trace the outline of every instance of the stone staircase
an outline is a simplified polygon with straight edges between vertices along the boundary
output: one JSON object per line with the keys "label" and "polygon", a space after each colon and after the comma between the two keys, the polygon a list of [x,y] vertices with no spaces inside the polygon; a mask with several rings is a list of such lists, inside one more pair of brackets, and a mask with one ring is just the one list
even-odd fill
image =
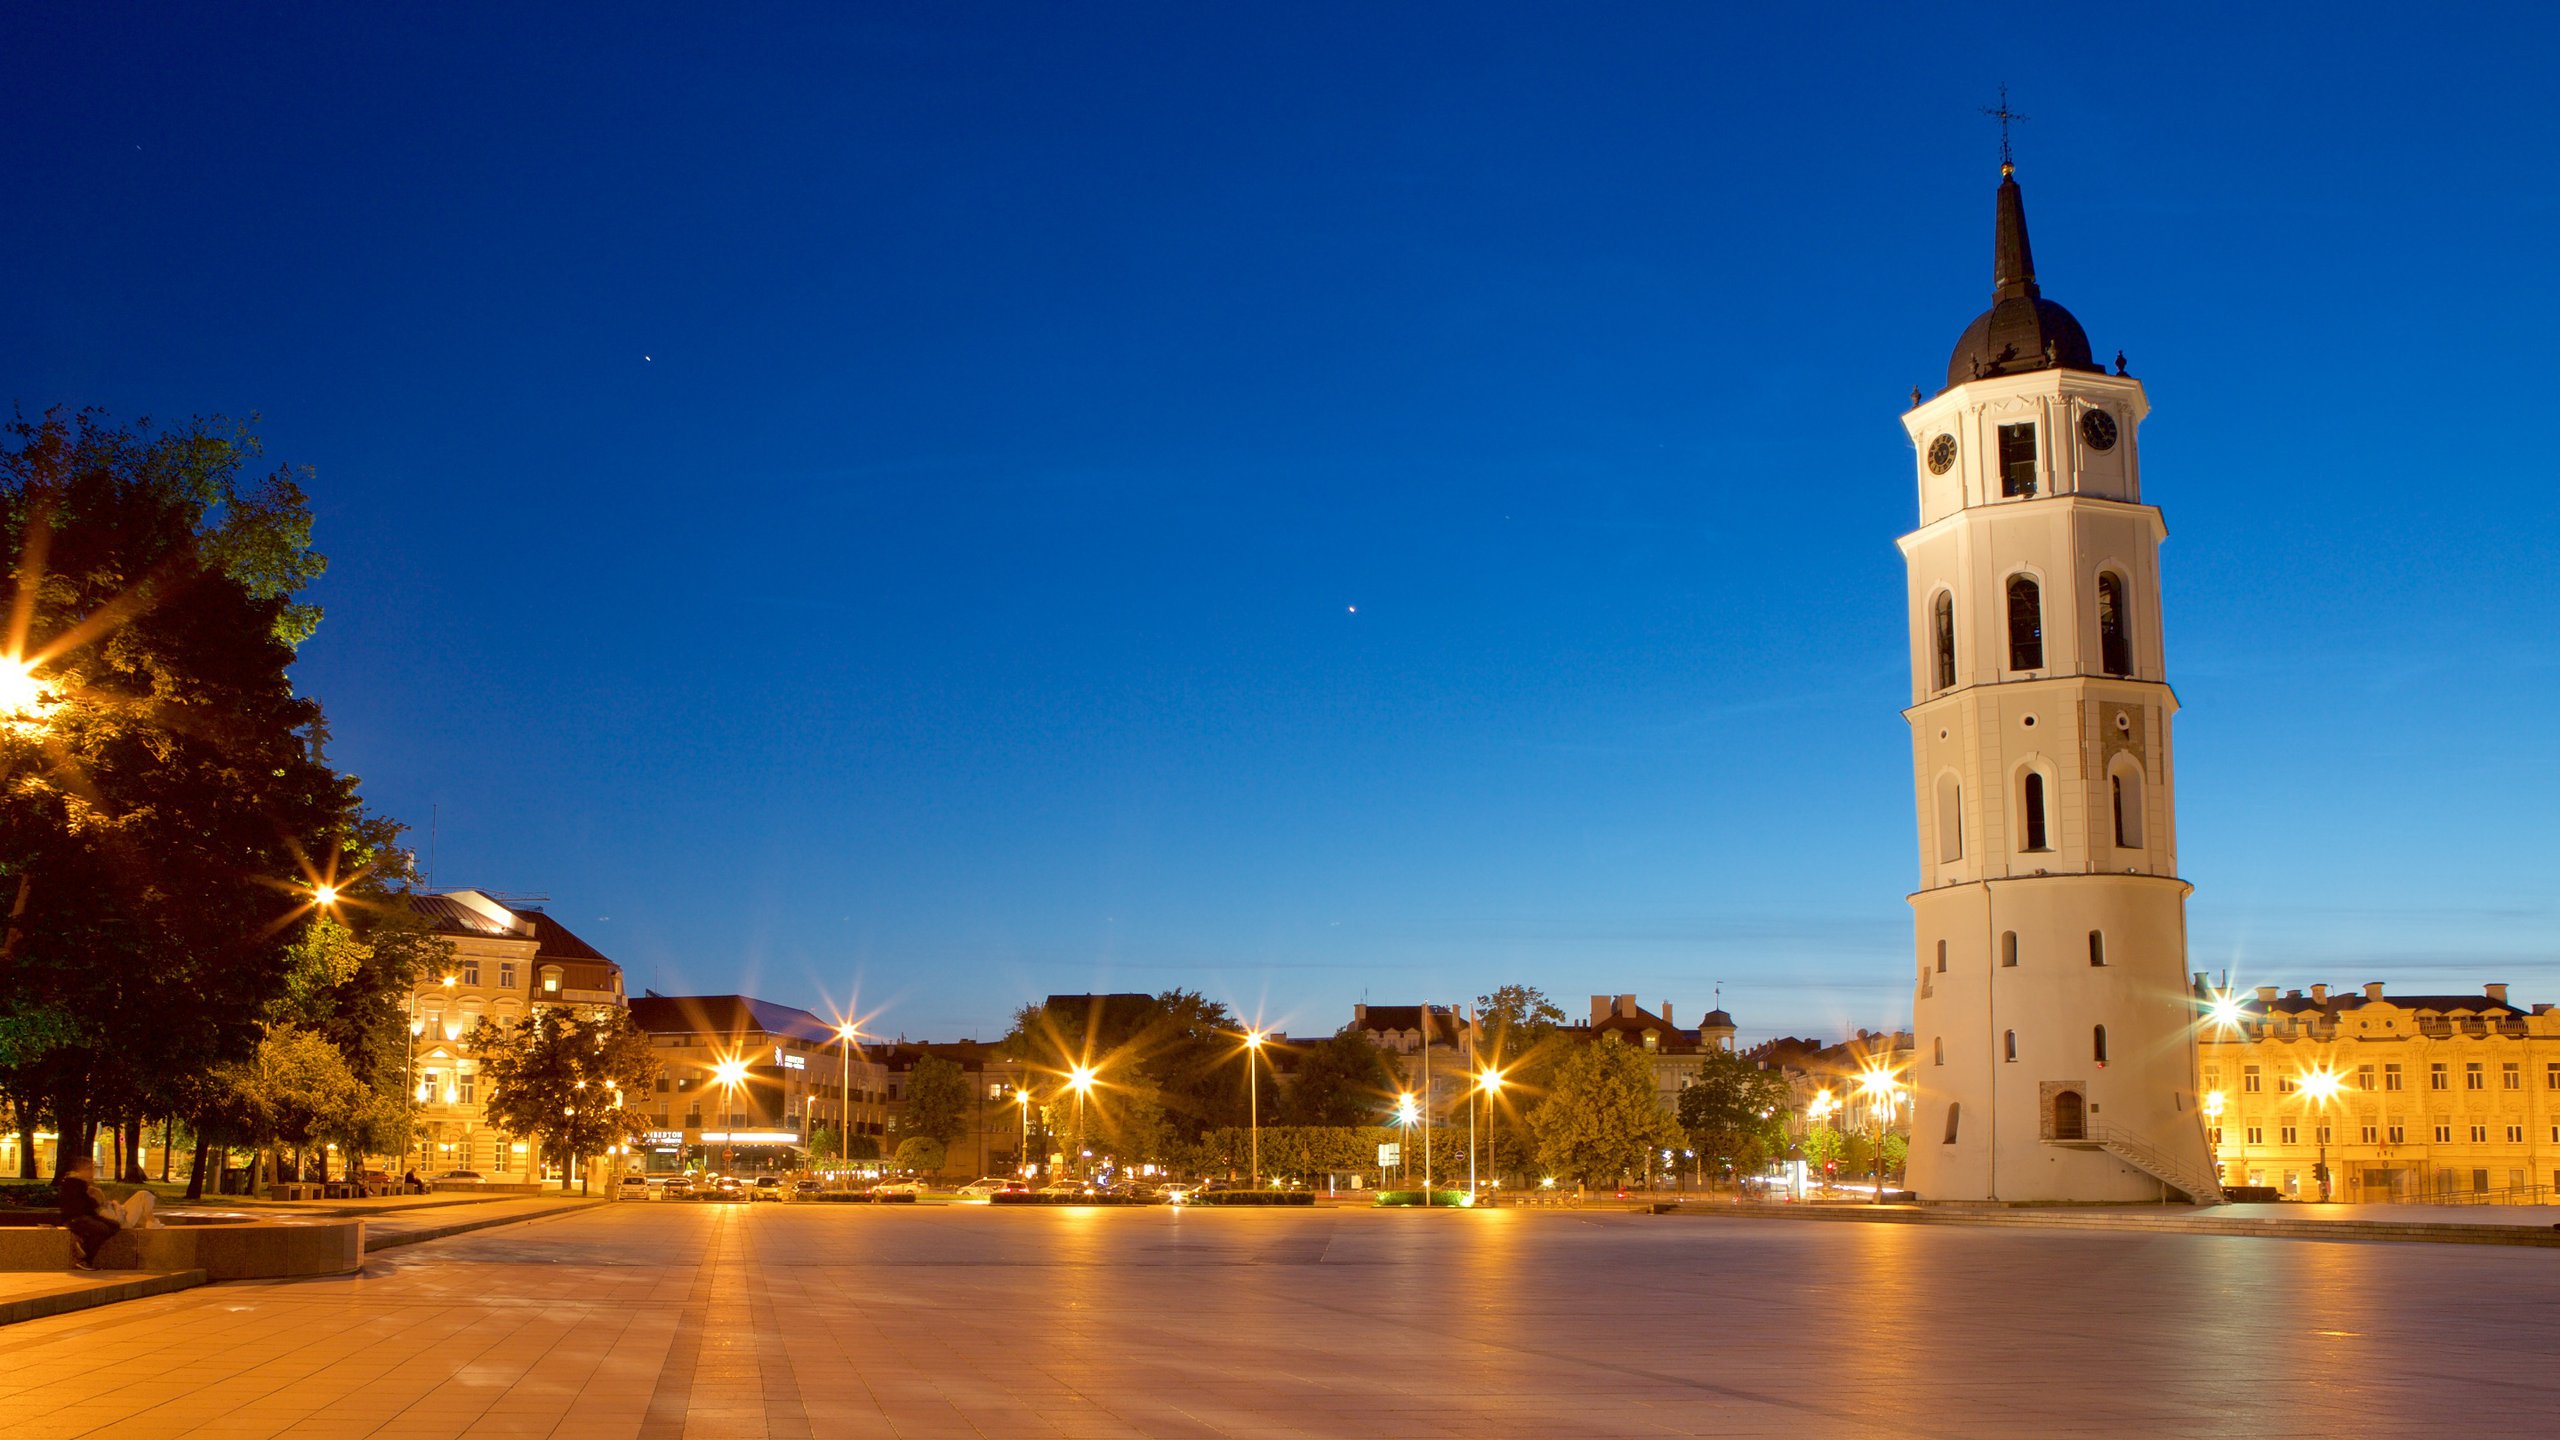
{"label": "stone staircase", "polygon": [[2148,1143],[2140,1134],[2092,1123],[2081,1139],[2053,1142],[2081,1148],[2102,1149],[2187,1196],[2195,1205],[2208,1206],[2225,1203],[2221,1187],[2211,1172],[2186,1165]]}

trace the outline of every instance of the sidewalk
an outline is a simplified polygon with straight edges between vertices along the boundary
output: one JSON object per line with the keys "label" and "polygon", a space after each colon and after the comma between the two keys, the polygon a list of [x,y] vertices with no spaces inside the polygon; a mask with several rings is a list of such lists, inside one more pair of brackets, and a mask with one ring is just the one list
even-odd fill
{"label": "sidewalk", "polygon": [[2230,1204],[2218,1206],[2029,1207],[1812,1202],[1795,1204],[1727,1203],[1681,1205],[1673,1213],[1708,1217],[2124,1231],[2249,1236],[2336,1241],[2386,1241],[2560,1247],[2560,1206],[2448,1206],[2319,1204]]}
{"label": "sidewalk", "polygon": [[365,1215],[365,1251],[369,1253],[499,1226],[535,1220],[613,1203],[605,1198],[570,1195],[467,1200],[472,1208],[460,1214],[445,1206],[399,1208],[398,1213],[358,1212]]}
{"label": "sidewalk", "polygon": [[62,1273],[30,1272],[0,1272],[0,1326],[192,1287],[206,1283],[202,1269],[165,1273],[75,1271]]}

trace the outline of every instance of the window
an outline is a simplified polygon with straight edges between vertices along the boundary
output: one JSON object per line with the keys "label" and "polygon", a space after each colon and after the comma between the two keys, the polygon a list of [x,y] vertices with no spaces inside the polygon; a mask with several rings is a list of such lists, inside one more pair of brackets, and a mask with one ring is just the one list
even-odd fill
{"label": "window", "polygon": [[2546,1089],[2560,1090],[2560,1061],[2546,1062]]}
{"label": "window", "polygon": [[2448,1124],[2439,1124],[2433,1127],[2433,1135],[2436,1143],[2450,1143],[2452,1136],[2452,1127]]}
{"label": "window", "polygon": [[432,1103],[439,1092],[439,1083],[442,1073],[433,1069],[420,1072],[418,1100],[423,1103]]}
{"label": "window", "polygon": [[2093,930],[2088,933],[2089,962],[2092,967],[2102,967],[2106,964],[2103,931]]}
{"label": "window", "polygon": [[2297,1078],[2289,1075],[2280,1075],[2277,1079],[2276,1094],[2281,1095],[2295,1094],[2298,1087]]}
{"label": "window", "polygon": [[1955,1144],[1958,1136],[1960,1113],[1960,1102],[1954,1102],[1949,1105],[1942,1144]]}
{"label": "window", "polygon": [[2485,1074],[2483,1062],[2465,1062],[2465,1090],[2481,1090],[2485,1088]]}
{"label": "window", "polygon": [[463,960],[461,967],[461,979],[463,984],[477,986],[481,983],[480,962],[475,958]]}
{"label": "window", "polygon": [[1945,973],[1947,969],[1948,943],[1942,939],[1936,943],[1936,972]]}
{"label": "window", "polygon": [[2210,1143],[2217,1148],[2221,1147],[2224,1142],[2224,1135],[2223,1128],[2218,1124],[2210,1127]]}
{"label": "window", "polygon": [[2395,1063],[2384,1065],[2384,1088],[2386,1092],[2398,1092],[2404,1090],[2403,1082],[2402,1065]]}
{"label": "window", "polygon": [[2448,1065],[2443,1062],[2432,1062],[2429,1066],[2430,1090],[2441,1091],[2449,1089]]}
{"label": "window", "polygon": [[2355,1079],[2356,1089],[2369,1092],[2374,1089],[2375,1077],[2375,1067],[2370,1064],[2358,1065]]}
{"label": "window", "polygon": [[547,994],[558,994],[562,987],[563,973],[560,967],[555,965],[546,965],[540,969],[541,988]]}
{"label": "window", "polygon": [[2218,1091],[2222,1086],[2222,1072],[2218,1066],[2207,1066],[2202,1071],[2203,1088],[2208,1091]]}
{"label": "window", "polygon": [[2017,1049],[2016,1036],[2014,1030],[2004,1031],[2004,1062],[2014,1063],[2017,1058]]}
{"label": "window", "polygon": [[1934,1037],[1933,1042],[1933,1065],[1944,1066],[1943,1037]]}
{"label": "window", "polygon": [[2245,1127],[2245,1136],[2244,1143],[2250,1145],[2260,1145],[2264,1143],[2262,1126],[2253,1124]]}
{"label": "window", "polygon": [[2137,849],[2143,846],[2143,819],[2142,780],[2140,770],[2128,767],[2119,769],[2110,776],[2110,794],[2114,843],[2117,848]]}
{"label": "window", "polygon": [[475,1103],[476,1083],[476,1072],[464,1071],[459,1076],[459,1101],[465,1105]]}
{"label": "window", "polygon": [[501,961],[498,967],[498,982],[499,988],[513,990],[517,984],[517,964],[511,961]]}
{"label": "window", "polygon": [[2033,577],[2021,574],[2011,576],[2007,586],[2010,668],[2014,670],[2033,670],[2042,668],[2044,661],[2041,631],[2041,609],[2040,586]]}
{"label": "window", "polygon": [[2395,1121],[2388,1125],[2387,1129],[2388,1143],[2395,1145],[2404,1143],[2405,1137],[2405,1126],[2400,1122]]}
{"label": "window", "polygon": [[2093,1026],[2093,1060],[2102,1067],[2107,1061],[2107,1043],[2106,1030],[2103,1025]]}
{"label": "window", "polygon": [[2474,1143],[2486,1143],[2488,1136],[2488,1126],[2481,1124],[2474,1124],[2469,1127],[2470,1140]]}
{"label": "window", "polygon": [[1941,773],[1936,785],[1936,797],[1939,862],[1946,863],[1961,860],[1963,851],[1961,780],[1952,772]]}
{"label": "window", "polygon": [[2501,1089],[2516,1090],[2521,1089],[2521,1067],[2519,1062],[2503,1062],[2501,1069]]}
{"label": "window", "polygon": [[2261,1067],[2254,1065],[2243,1066],[2243,1093],[2258,1093],[2262,1091],[2261,1074]]}
{"label": "window", "polygon": [[2022,809],[2024,822],[2025,850],[2033,852],[2049,850],[2046,820],[2045,795],[2045,781],[2040,772],[2028,771],[2022,781]]}
{"label": "window", "polygon": [[2014,968],[2019,964],[2018,938],[2015,932],[2003,932],[2001,939],[2001,965],[2006,968]]}
{"label": "window", "polygon": [[1953,687],[1956,682],[1955,638],[1952,595],[1946,591],[1939,591],[1932,603],[1932,620],[1934,671],[1933,689],[1944,690]]}
{"label": "window", "polygon": [[2280,1127],[2280,1143],[2289,1146],[2298,1144],[2298,1134],[2297,1127],[2291,1123],[2286,1123]]}
{"label": "window", "polygon": [[2512,1124],[2506,1127],[2506,1139],[2509,1144],[2521,1144],[2524,1140],[2524,1127],[2520,1124]]}
{"label": "window", "polygon": [[2003,495],[2009,497],[2032,497],[2037,493],[2036,428],[2032,422],[2000,426],[1998,434],[1999,464]]}
{"label": "window", "polygon": [[2315,1125],[2315,1143],[2325,1146],[2331,1142],[2331,1126],[2324,1121]]}
{"label": "window", "polygon": [[2378,1138],[2378,1127],[2371,1125],[2362,1125],[2360,1129],[2360,1143],[2371,1145],[2376,1143]]}
{"label": "window", "polygon": [[2098,612],[2102,666],[2108,675],[2127,676],[2132,674],[2131,643],[2125,601],[2125,586],[2121,577],[2112,572],[2100,572],[2097,583]]}

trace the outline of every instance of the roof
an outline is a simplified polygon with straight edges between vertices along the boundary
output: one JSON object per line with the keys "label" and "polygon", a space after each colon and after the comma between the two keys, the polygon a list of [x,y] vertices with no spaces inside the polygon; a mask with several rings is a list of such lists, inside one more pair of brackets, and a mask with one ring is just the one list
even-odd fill
{"label": "roof", "polygon": [[2102,373],[2094,361],[2086,333],[2076,318],[2060,303],[2042,298],[2035,274],[2021,191],[2006,163],[1995,199],[1995,290],[1993,304],[1967,327],[1949,358],[1948,387],[1983,378],[2058,368]]}
{"label": "roof", "polygon": [[411,892],[405,897],[407,904],[439,933],[514,939],[531,938],[522,928],[510,928],[483,912],[448,895]]}
{"label": "roof", "polygon": [[[1420,1032],[1423,1024],[1422,1017],[1426,1007],[1419,1005],[1366,1005],[1358,1008],[1353,1023],[1356,1028],[1373,1032]],[[1433,1034],[1453,1037],[1460,1033],[1462,1022],[1451,1007],[1431,1006],[1429,1010],[1434,1019]]]}
{"label": "roof", "polygon": [[739,995],[669,997],[651,994],[629,1000],[627,1008],[636,1027],[652,1034],[691,1034],[733,1036],[756,1032],[812,1041],[831,1042],[837,1036],[834,1028],[806,1010]]}
{"label": "roof", "polygon": [[520,909],[515,911],[519,918],[528,924],[538,944],[538,956],[545,959],[584,960],[612,963],[609,958],[584,941],[555,918],[538,909]]}

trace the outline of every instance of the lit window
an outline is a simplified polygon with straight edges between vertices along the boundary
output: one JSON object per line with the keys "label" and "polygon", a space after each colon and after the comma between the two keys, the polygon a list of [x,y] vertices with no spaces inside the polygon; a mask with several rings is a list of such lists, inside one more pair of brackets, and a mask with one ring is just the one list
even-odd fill
{"label": "lit window", "polygon": [[2011,576],[2007,586],[2010,668],[2014,670],[2033,670],[2042,668],[2044,661],[2041,628],[2040,586],[2033,577],[2022,574]]}

